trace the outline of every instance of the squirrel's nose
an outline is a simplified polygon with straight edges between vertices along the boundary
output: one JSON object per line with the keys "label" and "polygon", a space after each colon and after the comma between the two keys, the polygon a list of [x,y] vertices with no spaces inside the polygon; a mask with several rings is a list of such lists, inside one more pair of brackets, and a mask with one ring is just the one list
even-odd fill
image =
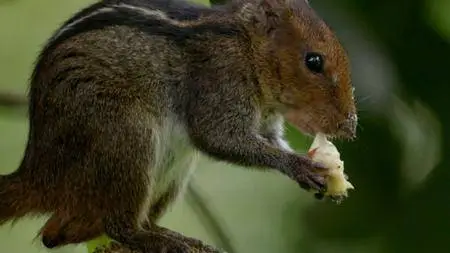
{"label": "squirrel's nose", "polygon": [[349,139],[354,139],[356,136],[357,116],[355,113],[352,113],[348,115],[348,116],[344,121],[339,124],[338,129],[339,127],[340,136]]}

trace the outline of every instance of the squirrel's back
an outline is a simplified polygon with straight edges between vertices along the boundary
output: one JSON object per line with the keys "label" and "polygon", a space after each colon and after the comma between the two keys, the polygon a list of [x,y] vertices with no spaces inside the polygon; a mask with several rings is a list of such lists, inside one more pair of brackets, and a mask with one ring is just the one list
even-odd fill
{"label": "squirrel's back", "polygon": [[[187,67],[191,57],[201,58],[203,56],[194,54],[207,52],[205,41],[210,37],[236,34],[237,30],[232,24],[217,22],[206,22],[200,21],[218,13],[224,13],[223,10],[215,9],[180,1],[169,1],[155,0],[151,1],[135,0],[105,0],[92,5],[75,14],[71,19],[64,23],[48,42],[38,58],[31,80],[30,99],[30,114],[34,115],[35,110],[40,104],[38,100],[49,94],[49,90],[69,93],[63,95],[69,100],[68,96],[75,94],[70,89],[76,86],[73,81],[71,87],[64,87],[62,79],[66,78],[89,79],[100,80],[92,83],[106,87],[119,88],[126,86],[133,86],[141,91],[135,93],[143,97],[160,92],[170,93],[170,84],[183,85],[183,81],[188,79]],[[180,87],[176,87],[176,92],[180,93]],[[149,85],[159,85],[156,87],[149,87]],[[149,84],[150,79],[155,82]],[[158,102],[154,106],[162,105]],[[209,39],[213,41],[220,41],[215,39]],[[159,86],[162,82],[165,86]]]}

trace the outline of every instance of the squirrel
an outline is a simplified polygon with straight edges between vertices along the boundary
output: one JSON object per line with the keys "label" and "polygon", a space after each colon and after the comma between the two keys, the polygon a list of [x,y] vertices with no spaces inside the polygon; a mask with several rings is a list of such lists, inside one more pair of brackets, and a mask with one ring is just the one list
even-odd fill
{"label": "squirrel", "polygon": [[334,138],[353,139],[356,135],[357,117],[347,53],[330,27],[316,13],[306,0],[234,0],[209,7],[181,1],[145,0],[103,0],[82,9],[62,24],[45,45],[37,59],[30,79],[28,116],[29,120],[28,140],[19,168],[11,174],[0,176],[0,224],[29,215],[51,214],[39,233],[44,247],[51,248],[84,242],[105,234],[110,238],[134,250],[145,252],[188,252],[191,246],[206,252],[220,252],[211,246],[158,225],[158,220],[183,191],[200,155],[245,168],[279,172],[298,183],[302,189],[322,191],[326,188],[322,165],[314,162],[304,154],[293,152],[284,136],[285,123],[292,122],[298,130],[310,136],[320,132]]}

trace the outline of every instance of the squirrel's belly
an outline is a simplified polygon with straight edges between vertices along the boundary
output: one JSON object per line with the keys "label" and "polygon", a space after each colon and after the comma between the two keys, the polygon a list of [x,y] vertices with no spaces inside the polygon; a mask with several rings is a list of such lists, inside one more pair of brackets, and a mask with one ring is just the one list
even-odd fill
{"label": "squirrel's belly", "polygon": [[144,207],[145,211],[158,201],[163,195],[169,191],[173,191],[174,196],[178,195],[180,191],[184,188],[195,168],[198,160],[200,156],[200,152],[192,145],[186,131],[182,125],[171,119],[166,119],[163,124],[153,127],[153,139],[153,161],[148,170],[148,179],[150,182],[148,186],[148,197]]}

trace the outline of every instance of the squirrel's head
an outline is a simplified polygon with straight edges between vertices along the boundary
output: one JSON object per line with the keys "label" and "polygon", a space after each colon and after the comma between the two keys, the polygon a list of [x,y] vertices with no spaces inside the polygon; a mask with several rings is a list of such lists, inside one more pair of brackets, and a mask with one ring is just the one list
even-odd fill
{"label": "squirrel's head", "polygon": [[333,32],[323,20],[315,13],[306,0],[239,0],[234,2],[236,16],[249,32],[252,43],[252,54],[256,63],[255,70],[262,88],[264,103],[279,107],[285,115],[286,119],[304,133],[313,135],[320,131],[331,137],[353,138],[356,134],[357,117],[350,74],[349,60],[346,52]]}

